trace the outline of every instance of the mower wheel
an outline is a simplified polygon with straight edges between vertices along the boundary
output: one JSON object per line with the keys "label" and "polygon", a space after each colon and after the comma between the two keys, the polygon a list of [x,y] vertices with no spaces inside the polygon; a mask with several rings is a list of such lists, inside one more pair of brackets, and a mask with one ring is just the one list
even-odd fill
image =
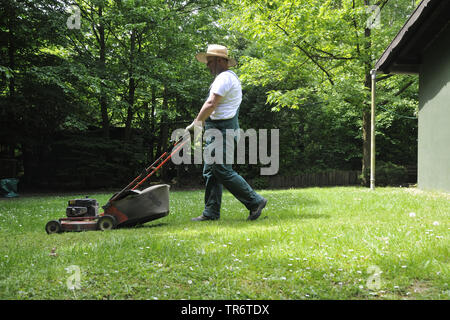
{"label": "mower wheel", "polygon": [[102,231],[114,229],[116,225],[116,221],[114,217],[109,215],[104,215],[99,218],[97,222],[97,229]]}
{"label": "mower wheel", "polygon": [[48,234],[59,233],[62,231],[62,227],[60,222],[57,220],[51,220],[46,224],[45,229],[47,233]]}

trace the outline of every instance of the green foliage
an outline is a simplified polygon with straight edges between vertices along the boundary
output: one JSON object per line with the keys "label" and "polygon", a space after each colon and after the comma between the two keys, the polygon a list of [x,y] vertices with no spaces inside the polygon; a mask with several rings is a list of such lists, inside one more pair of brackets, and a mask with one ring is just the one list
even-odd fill
{"label": "green foliage", "polygon": [[394,164],[390,162],[380,162],[376,165],[376,177],[377,185],[384,186],[398,186],[406,183],[407,179],[407,169],[403,166]]}
{"label": "green foliage", "polygon": [[[54,138],[59,131],[76,132],[87,137],[92,130],[101,129],[91,142],[82,140],[92,149],[102,138],[104,145],[95,146],[101,150],[115,150],[114,143],[134,144],[138,138],[144,140],[135,151],[137,157],[144,155],[150,160],[166,148],[171,130],[186,126],[198,112],[206,96],[212,79],[204,66],[195,60],[194,54],[205,49],[208,43],[221,43],[227,45],[239,64],[235,71],[239,74],[244,90],[240,119],[242,128],[280,128],[280,173],[310,172],[328,169],[359,169],[363,154],[361,145],[367,137],[363,132],[362,113],[367,110],[369,98],[367,75],[375,60],[381,53],[412,11],[412,1],[382,2],[382,29],[366,29],[367,7],[360,1],[221,1],[213,0],[187,1],[137,0],[133,1],[103,0],[76,1],[80,11],[81,29],[69,29],[65,23],[72,13],[67,10],[73,3],[67,0],[20,1],[4,0],[0,17],[1,46],[0,55],[0,157],[19,158],[27,184],[39,183],[44,177],[34,174],[36,168],[47,167],[52,143],[61,143]],[[417,77],[394,76],[378,82],[377,149],[378,160],[405,165],[416,162],[417,110]],[[87,171],[103,172],[105,168],[121,171],[117,164],[104,157],[98,164],[88,163],[81,157],[69,163],[88,166]],[[252,178],[259,174],[259,165],[242,165],[241,169],[244,176]],[[115,136],[118,127],[122,136]]]}
{"label": "green foliage", "polygon": [[[268,129],[279,128],[280,138],[280,174],[289,175],[301,172],[316,172],[328,169],[359,170],[360,166],[361,151],[358,145],[358,128],[354,124],[357,120],[357,115],[350,114],[346,117],[341,117],[338,109],[331,109],[326,107],[323,102],[315,101],[309,101],[300,105],[298,109],[282,108],[278,111],[273,112],[270,104],[266,104],[263,87],[246,87],[240,113],[245,116],[241,117],[241,126],[244,131],[250,128],[264,128]],[[240,166],[238,171],[248,178],[253,178],[259,174],[259,166]]]}
{"label": "green foliage", "polygon": [[82,189],[122,187],[131,179],[138,175],[142,169],[146,167],[145,159],[147,159],[147,154],[144,153],[142,145],[142,139],[138,137],[129,142],[125,142],[121,140],[112,138],[107,140],[99,136],[76,133],[78,134],[67,135],[67,134],[54,142],[50,147],[51,151],[47,160],[51,165],[51,169],[45,176],[45,181],[48,187],[53,187],[58,186],[63,189]]}
{"label": "green foliage", "polygon": [[263,176],[258,177],[254,178],[251,180],[251,184],[254,189],[267,189],[268,187],[269,186],[267,177]]}
{"label": "green foliage", "polygon": [[[137,129],[143,129],[151,149],[149,159],[153,158],[154,149],[163,150],[168,140],[169,122],[176,121],[181,122],[190,120],[199,109],[210,81],[202,65],[193,62],[195,53],[224,34],[212,22],[217,18],[219,2],[214,0],[190,1],[124,1],[102,0],[78,1],[74,4],[80,9],[80,29],[69,29],[65,23],[72,13],[67,9],[75,3],[66,0],[54,1],[47,0],[38,2],[3,0],[0,17],[1,46],[0,85],[0,152],[9,149],[7,157],[13,157],[16,149],[19,155],[27,184],[41,185],[43,177],[34,174],[35,167],[48,167],[49,163],[43,162],[50,150],[48,146],[53,142],[60,143],[53,138],[59,130],[75,130],[81,134],[91,128],[102,128],[103,145],[96,148],[120,151],[109,138],[110,132],[116,127],[124,128],[122,137],[115,137],[127,145],[135,143],[132,133]],[[65,165],[85,165],[92,176],[109,168],[109,173],[117,171],[116,164],[106,157],[103,168],[99,163],[96,170],[80,156]],[[97,143],[94,137],[92,142],[84,141],[89,149]],[[142,152],[136,152],[135,157],[141,156]]]}
{"label": "green foliage", "polygon": [[[303,133],[301,127],[315,127],[322,132],[322,138],[310,143],[306,152],[312,155],[316,153],[325,161],[331,157],[361,158],[363,153],[352,148],[356,142],[360,147],[369,136],[363,134],[363,128],[368,126],[363,121],[363,112],[367,112],[370,100],[370,79],[369,72],[378,58],[406,20],[414,8],[410,0],[397,1],[395,4],[381,1],[376,3],[381,9],[381,28],[368,28],[366,22],[371,14],[366,8],[376,2],[368,1],[281,1],[232,1],[233,14],[226,17],[223,22],[237,33],[237,45],[241,48],[239,73],[245,87],[262,86],[267,97],[267,102],[272,111],[280,113],[283,108],[287,108],[311,113],[310,103],[318,103],[322,111],[320,115],[313,111],[311,118],[317,123],[309,123],[307,117],[302,118],[298,133],[309,139],[315,139]],[[417,144],[415,140],[417,124],[413,119],[407,120],[398,115],[412,116],[417,110],[417,77],[407,77],[395,76],[379,82],[378,136],[381,140],[377,150],[381,159],[390,160],[402,158],[401,163],[414,162]],[[330,154],[325,154],[320,150],[328,149]],[[339,141],[331,142],[337,134]],[[365,149],[371,144],[364,144]]]}
{"label": "green foliage", "polygon": [[[404,186],[408,184],[408,172],[406,167],[401,165],[396,164],[389,162],[380,161],[376,161],[375,178],[376,185],[383,186]],[[370,173],[369,168],[366,173],[367,177]]]}

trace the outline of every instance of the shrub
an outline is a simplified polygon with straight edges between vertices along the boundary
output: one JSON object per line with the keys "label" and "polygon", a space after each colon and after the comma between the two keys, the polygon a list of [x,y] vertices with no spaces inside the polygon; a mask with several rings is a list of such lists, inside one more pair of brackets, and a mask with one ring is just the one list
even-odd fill
{"label": "shrub", "polygon": [[408,175],[407,170],[405,166],[399,165],[389,162],[385,162],[379,161],[376,166],[376,184],[382,186],[398,186],[407,181]]}
{"label": "shrub", "polygon": [[267,177],[256,177],[251,180],[251,186],[255,189],[267,189],[269,185]]}

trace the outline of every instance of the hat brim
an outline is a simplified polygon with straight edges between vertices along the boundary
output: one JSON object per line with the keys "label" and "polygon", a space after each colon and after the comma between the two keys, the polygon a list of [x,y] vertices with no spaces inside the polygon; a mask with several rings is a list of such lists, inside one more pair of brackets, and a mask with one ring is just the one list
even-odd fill
{"label": "hat brim", "polygon": [[206,53],[202,52],[204,53],[197,53],[195,57],[199,62],[207,64],[207,57],[220,57],[228,60],[228,67],[233,67],[237,65],[237,61],[234,59],[220,54],[210,53]]}

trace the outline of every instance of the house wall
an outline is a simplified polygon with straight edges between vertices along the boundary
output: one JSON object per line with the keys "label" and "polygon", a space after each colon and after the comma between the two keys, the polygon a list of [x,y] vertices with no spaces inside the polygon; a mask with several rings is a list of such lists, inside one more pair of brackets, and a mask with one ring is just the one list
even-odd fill
{"label": "house wall", "polygon": [[419,106],[418,129],[418,188],[426,190],[437,190],[450,192],[450,23],[446,28],[441,32],[424,54],[419,79]]}

